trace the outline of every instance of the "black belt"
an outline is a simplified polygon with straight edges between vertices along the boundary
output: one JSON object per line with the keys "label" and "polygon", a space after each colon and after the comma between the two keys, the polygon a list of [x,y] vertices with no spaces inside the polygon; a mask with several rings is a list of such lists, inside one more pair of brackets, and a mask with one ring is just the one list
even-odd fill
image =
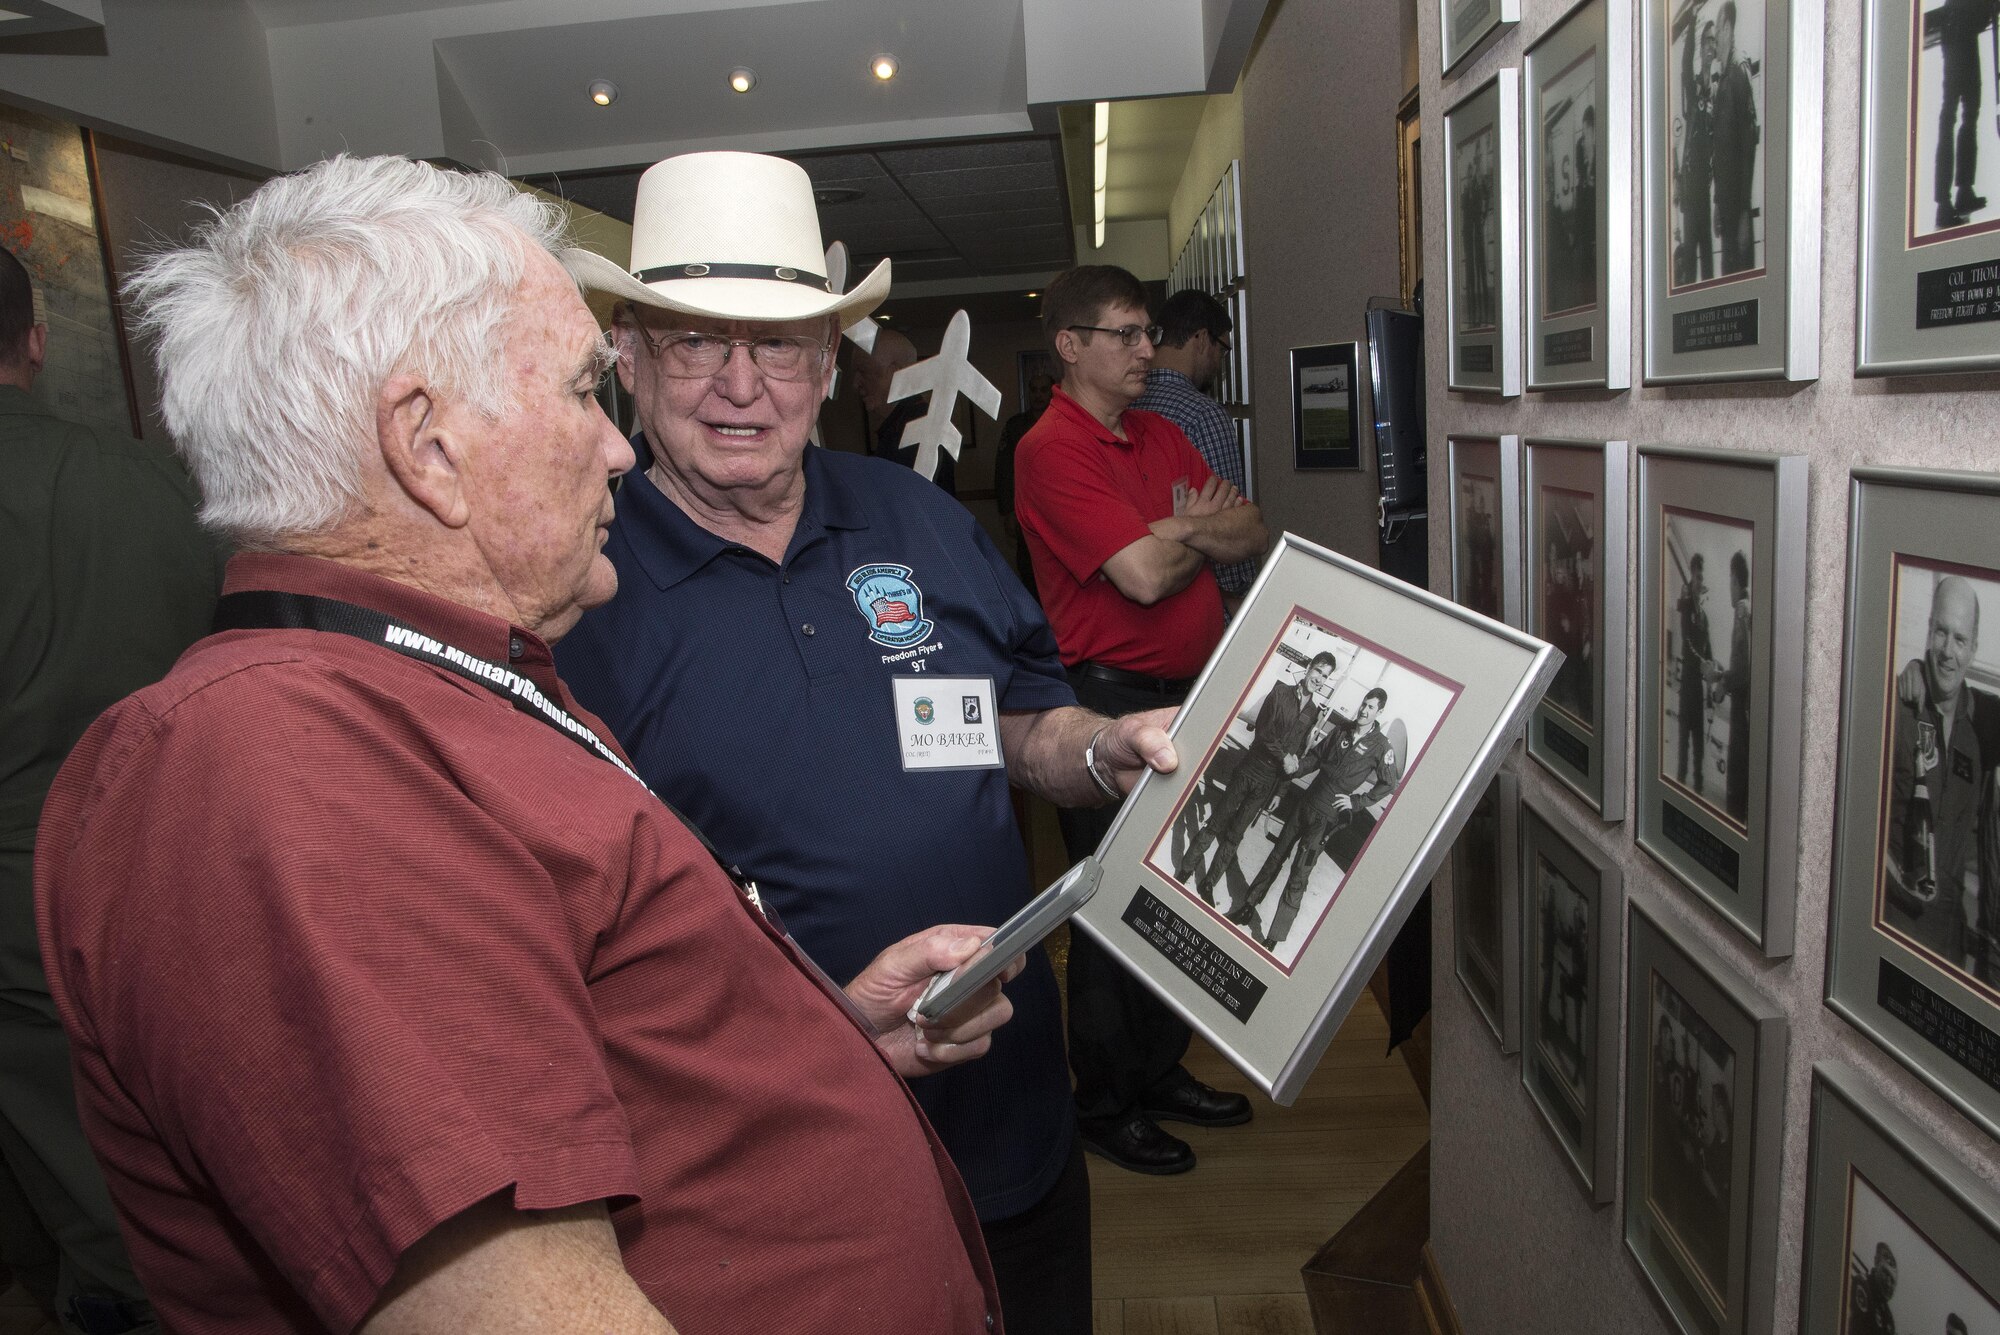
{"label": "black belt", "polygon": [[1194,684],[1195,678],[1167,679],[1129,671],[1093,662],[1086,661],[1075,665],[1071,670],[1085,677],[1125,688],[1146,691],[1165,696],[1185,696]]}

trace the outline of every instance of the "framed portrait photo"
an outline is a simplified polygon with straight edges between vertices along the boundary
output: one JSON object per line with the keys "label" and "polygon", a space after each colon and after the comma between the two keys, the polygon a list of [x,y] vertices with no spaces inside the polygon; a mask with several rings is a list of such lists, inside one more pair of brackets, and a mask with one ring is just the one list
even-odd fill
{"label": "framed portrait photo", "polygon": [[1864,1335],[1915,1332],[1966,1335],[2000,1332],[2000,1199],[1845,1065],[1823,1062],[1814,1068],[1800,1331]]}
{"label": "framed portrait photo", "polygon": [[1818,376],[1820,211],[1823,27],[1822,0],[1643,0],[1642,17],[1645,331],[1644,378],[1647,383],[1774,378],[1809,380]]}
{"label": "framed portrait photo", "polygon": [[1170,727],[1184,762],[1173,774],[1142,776],[1097,852],[1105,874],[1099,889],[1074,920],[1278,1103],[1294,1098],[1425,884],[1442,862],[1554,668],[1548,645],[1287,533]]}
{"label": "framed portrait photo", "polygon": [[1773,958],[1792,953],[1803,712],[1807,458],[1645,445],[1638,459],[1638,617],[1635,814],[1638,844]]}
{"label": "framed portrait photo", "polygon": [[1520,0],[1438,0],[1440,27],[1442,71],[1448,77],[1468,63],[1520,19]]}
{"label": "framed portrait photo", "polygon": [[1788,1032],[1784,1015],[1664,914],[1635,898],[1628,914],[1624,1238],[1662,1303],[1683,1335],[1748,1335],[1770,1329],[1776,1274],[1777,1209]]}
{"label": "framed portrait photo", "polygon": [[1467,819],[1451,856],[1455,971],[1477,1011],[1505,1054],[1518,1050],[1520,1038],[1519,986],[1520,968],[1518,833],[1518,781],[1512,773],[1502,768],[1487,787]]}
{"label": "framed portrait photo", "polygon": [[1520,447],[1517,435],[1494,437],[1452,436],[1447,439],[1450,477],[1452,595],[1455,602],[1516,627],[1522,625],[1520,531]]}
{"label": "framed portrait photo", "polygon": [[1500,70],[1445,113],[1445,226],[1447,237],[1448,389],[1513,396],[1521,393],[1520,213],[1518,72],[1511,68]]}
{"label": "framed portrait photo", "polygon": [[1359,345],[1355,342],[1294,348],[1290,350],[1294,460],[1296,469],[1360,469]]}
{"label": "framed portrait photo", "polygon": [[1627,442],[1596,442],[1529,439],[1524,443],[1526,629],[1561,650],[1563,662],[1531,721],[1527,751],[1608,822],[1624,819],[1627,499]]}
{"label": "framed portrait photo", "polygon": [[1980,625],[2000,619],[2000,476],[1857,468],[1851,476],[1847,614],[1833,891],[1829,927],[1827,1003],[1964,1110],[1990,1134],[2000,1136],[2000,893],[2000,814],[1994,769],[2000,762],[2000,634],[1981,638]]}
{"label": "framed portrait photo", "polygon": [[1863,90],[1856,371],[1864,375],[1977,371],[2000,367],[2000,137],[1993,124],[1993,17],[1977,0],[1866,0],[1863,15]]}
{"label": "framed portrait photo", "polygon": [[1631,6],[1611,0],[1580,0],[1524,54],[1527,326],[1527,388],[1532,389],[1595,388],[1622,390],[1630,387],[1630,231],[1625,202],[1631,198],[1630,126]]}
{"label": "framed portrait photo", "polygon": [[1551,807],[1527,798],[1520,813],[1521,934],[1521,1081],[1587,1196],[1593,1203],[1609,1203],[1615,1195],[1621,941],[1624,916],[1623,880],[1619,868]]}

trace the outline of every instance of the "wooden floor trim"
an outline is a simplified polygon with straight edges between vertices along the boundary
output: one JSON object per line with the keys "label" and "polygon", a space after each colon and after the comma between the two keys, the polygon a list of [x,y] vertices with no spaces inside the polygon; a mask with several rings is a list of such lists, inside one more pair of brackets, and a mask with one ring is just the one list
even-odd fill
{"label": "wooden floor trim", "polygon": [[1434,1250],[1430,1242],[1426,1241],[1421,1250],[1421,1261],[1415,1287],[1428,1335],[1464,1335],[1463,1329],[1450,1296]]}

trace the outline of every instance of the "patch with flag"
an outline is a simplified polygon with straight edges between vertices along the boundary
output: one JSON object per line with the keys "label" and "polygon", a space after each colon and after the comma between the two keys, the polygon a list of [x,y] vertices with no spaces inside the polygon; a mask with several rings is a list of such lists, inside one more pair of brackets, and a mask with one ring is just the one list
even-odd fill
{"label": "patch with flag", "polygon": [[934,623],[924,618],[921,591],[911,579],[911,568],[899,564],[879,563],[865,565],[854,570],[846,582],[857,608],[869,626],[869,638],[876,643],[893,648],[909,648],[928,638],[935,628]]}

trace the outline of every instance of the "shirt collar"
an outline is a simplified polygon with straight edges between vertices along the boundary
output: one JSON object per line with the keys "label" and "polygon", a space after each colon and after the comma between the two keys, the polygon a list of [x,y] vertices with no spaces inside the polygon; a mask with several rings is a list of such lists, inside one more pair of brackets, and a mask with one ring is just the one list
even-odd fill
{"label": "shirt collar", "polygon": [[0,385],[0,414],[11,415],[25,415],[29,414],[46,415],[49,410],[39,402],[27,391],[13,385]]}
{"label": "shirt collar", "polygon": [[[678,585],[724,552],[741,549],[741,544],[722,538],[698,524],[659,488],[647,472],[638,467],[628,474],[617,496],[613,540],[627,546],[649,579],[662,590]],[[836,471],[825,464],[823,448],[809,445],[801,459],[806,481],[802,513],[788,549],[787,560],[809,542],[831,530],[861,530],[870,527],[871,518],[865,503]],[[653,456],[641,432],[634,440],[636,452],[649,459]]]}
{"label": "shirt collar", "polygon": [[1051,395],[1050,410],[1058,413],[1075,425],[1084,429],[1094,438],[1104,443],[1128,449],[1133,447],[1129,440],[1120,438],[1091,413],[1065,392],[1061,386],[1056,386]]}
{"label": "shirt collar", "polygon": [[1199,392],[1191,379],[1176,369],[1165,367],[1155,367],[1148,370],[1148,387],[1170,386],[1178,388],[1184,386],[1189,390]]}
{"label": "shirt collar", "polygon": [[[476,656],[498,663],[551,659],[547,645],[534,633],[505,620],[399,582],[320,557],[264,552],[244,552],[230,558],[225,573],[223,593],[266,590],[329,598],[369,608]],[[517,639],[523,644],[521,654],[511,653],[511,642]]]}

